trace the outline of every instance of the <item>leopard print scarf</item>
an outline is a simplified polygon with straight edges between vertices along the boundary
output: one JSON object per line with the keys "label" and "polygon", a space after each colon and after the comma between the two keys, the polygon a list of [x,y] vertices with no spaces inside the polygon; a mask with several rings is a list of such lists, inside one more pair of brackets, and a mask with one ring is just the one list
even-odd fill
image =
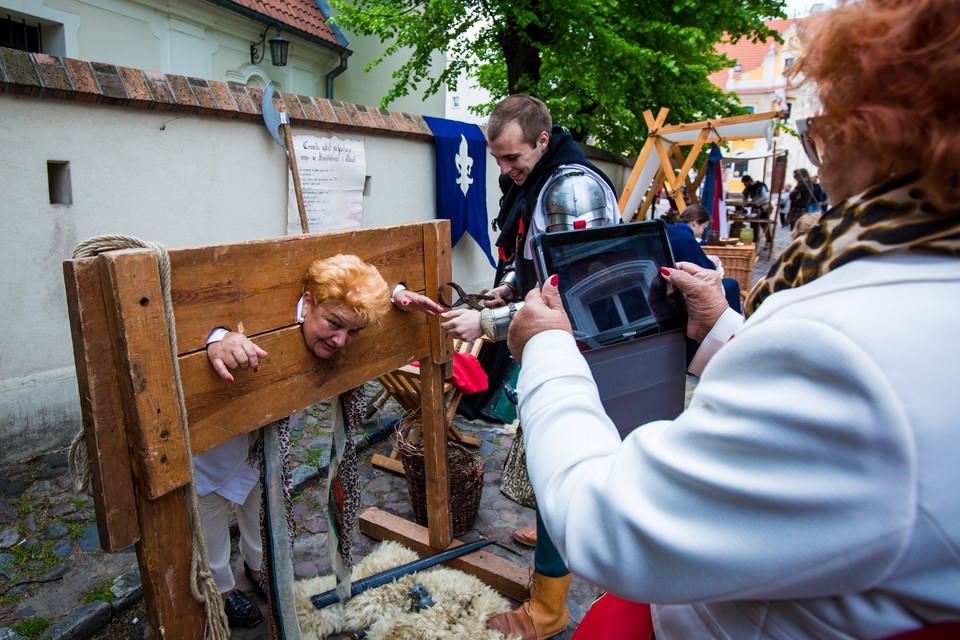
{"label": "leopard print scarf", "polygon": [[831,208],[812,229],[789,245],[773,265],[767,275],[753,287],[744,305],[745,316],[749,317],[768,296],[779,291],[802,286],[843,265],[860,258],[895,251],[916,250],[960,257],[960,209],[937,209],[929,202],[918,171],[871,188]]}

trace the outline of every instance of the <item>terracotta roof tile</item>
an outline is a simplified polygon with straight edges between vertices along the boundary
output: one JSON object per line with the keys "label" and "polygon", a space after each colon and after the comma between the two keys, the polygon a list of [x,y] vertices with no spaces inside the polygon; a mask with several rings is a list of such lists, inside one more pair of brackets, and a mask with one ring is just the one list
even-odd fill
{"label": "terracotta roof tile", "polygon": [[[262,90],[235,82],[225,82],[83,61],[39,53],[31,53],[0,47],[0,92],[77,102],[117,105],[129,108],[169,112],[174,111],[244,121],[263,122],[260,107],[263,94]],[[354,131],[371,134],[428,140],[434,136],[420,115],[398,112],[322,98],[282,93],[279,103],[284,104],[294,126],[329,131]]]}
{"label": "terracotta roof tile", "polygon": [[323,12],[314,0],[233,0],[237,4],[277,20],[282,24],[291,26],[335,44],[341,45],[333,29],[327,22]]}
{"label": "terracotta roof tile", "polygon": [[[772,39],[757,43],[742,38],[738,43],[733,44],[728,41],[719,43],[716,47],[717,53],[724,53],[736,64],[740,64],[741,68],[739,73],[746,73],[761,66],[764,56],[768,54],[773,46],[773,51],[778,51],[783,46]],[[729,76],[733,71],[733,66],[709,75],[708,79],[720,88],[724,88]],[[772,28],[782,35],[789,27],[797,21],[796,19],[766,20],[765,25]]]}

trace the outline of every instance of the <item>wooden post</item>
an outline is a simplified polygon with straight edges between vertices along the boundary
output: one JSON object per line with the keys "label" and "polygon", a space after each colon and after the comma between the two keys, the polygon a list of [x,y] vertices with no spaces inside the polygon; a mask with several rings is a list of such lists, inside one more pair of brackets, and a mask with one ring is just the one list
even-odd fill
{"label": "wooden post", "polygon": [[98,259],[64,262],[64,274],[78,383],[82,422],[88,457],[94,501],[100,544],[103,549],[112,552],[123,550],[139,540],[133,479],[129,452],[124,431],[123,411],[116,368],[114,363],[111,333],[101,292]]}
{"label": "wooden post", "polygon": [[653,150],[653,139],[656,134],[657,129],[663,125],[669,113],[669,109],[661,108],[655,121],[651,111],[647,110],[643,114],[648,127],[648,137],[644,144],[634,168],[621,195],[618,205],[622,215],[632,216],[632,220],[643,218],[644,210],[634,216],[633,211],[627,212],[626,208],[632,200],[636,201],[639,197],[633,199],[633,193],[637,188],[644,189],[648,186],[644,184],[636,185],[648,158]]}
{"label": "wooden post", "polygon": [[[439,316],[429,319],[431,350],[432,357],[429,362],[420,362],[421,384],[420,388],[423,426],[423,443],[425,470],[425,482],[429,532],[431,546],[438,550],[446,548],[452,540],[452,527],[450,519],[449,490],[447,467],[447,445],[444,397],[444,365],[452,359],[452,340],[439,328]],[[441,255],[450,247],[449,226],[443,228],[447,236],[441,239],[438,227],[424,227],[424,260],[425,284],[427,295],[438,295],[440,283],[452,280],[449,255]]]}
{"label": "wooden post", "polygon": [[204,614],[201,604],[194,600],[189,588],[192,545],[183,486],[189,482],[190,473],[167,333],[159,274],[154,253],[148,249],[103,254],[98,258],[117,368],[119,375],[124,420],[129,440],[134,448],[134,486],[140,535],[136,550],[152,637],[189,640],[203,638]]}

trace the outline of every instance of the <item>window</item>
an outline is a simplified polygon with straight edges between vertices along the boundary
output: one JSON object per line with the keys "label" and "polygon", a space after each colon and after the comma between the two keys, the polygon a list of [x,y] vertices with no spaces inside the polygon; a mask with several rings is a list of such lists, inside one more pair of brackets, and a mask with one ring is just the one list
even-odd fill
{"label": "window", "polygon": [[459,108],[460,104],[460,100],[459,96],[453,96],[452,99],[452,108],[457,109]]}
{"label": "window", "polygon": [[785,58],[783,63],[782,74],[786,74],[794,62],[795,58]]}
{"label": "window", "polygon": [[734,163],[733,176],[737,178],[748,173],[748,161],[743,161]]}
{"label": "window", "polygon": [[0,19],[0,46],[31,52],[41,52],[41,33],[39,23],[35,25],[28,25],[24,19],[17,23],[10,15]]}
{"label": "window", "polygon": [[49,198],[51,204],[62,204],[67,205],[72,204],[72,188],[70,178],[69,161],[47,161]]}
{"label": "window", "polygon": [[745,106],[745,108],[748,111],[746,112],[752,114],[755,113],[755,106],[749,105]]}

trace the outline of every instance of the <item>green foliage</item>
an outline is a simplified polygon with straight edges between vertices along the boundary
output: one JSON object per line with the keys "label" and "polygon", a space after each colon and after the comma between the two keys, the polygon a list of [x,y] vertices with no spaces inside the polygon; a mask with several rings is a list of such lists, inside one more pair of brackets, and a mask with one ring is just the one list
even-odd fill
{"label": "green foliage", "polygon": [[315,467],[319,465],[320,458],[323,450],[322,447],[314,447],[306,450],[308,458],[308,464]]}
{"label": "green foliage", "polygon": [[44,618],[37,617],[17,622],[12,625],[14,631],[22,636],[33,639],[41,638],[42,634],[52,623],[52,621]]}
{"label": "green foliage", "polygon": [[86,594],[82,600],[83,604],[87,604],[97,600],[101,600],[111,604],[114,600],[115,596],[111,591],[113,584],[113,579],[109,579],[104,582]]}
{"label": "green foliage", "polygon": [[[404,60],[394,75],[395,84],[382,99],[382,107],[426,83],[424,98],[434,94],[445,84],[454,91],[460,72],[469,73],[492,97],[492,102],[478,110],[486,114],[504,96],[520,92],[533,94],[546,102],[556,123],[568,128],[578,141],[593,137],[601,147],[614,152],[638,152],[648,132],[642,114],[646,109],[670,108],[669,123],[689,122],[744,113],[735,96],[723,92],[708,81],[706,76],[733,64],[713,48],[723,38],[760,40],[778,35],[763,24],[764,18],[783,18],[784,0],[650,0],[646,2],[582,0],[333,0],[336,23],[357,33],[378,36],[387,47],[370,67],[393,55]],[[445,52],[449,64],[438,76],[430,77],[433,53]]]}
{"label": "green foliage", "polygon": [[49,541],[29,550],[26,545],[21,544],[12,548],[13,566],[18,574],[35,578],[45,573],[60,562],[52,550],[54,541]]}
{"label": "green foliage", "polygon": [[93,518],[80,522],[68,522],[62,523],[69,529],[68,537],[73,540],[79,539],[82,535],[87,526],[93,522]]}

